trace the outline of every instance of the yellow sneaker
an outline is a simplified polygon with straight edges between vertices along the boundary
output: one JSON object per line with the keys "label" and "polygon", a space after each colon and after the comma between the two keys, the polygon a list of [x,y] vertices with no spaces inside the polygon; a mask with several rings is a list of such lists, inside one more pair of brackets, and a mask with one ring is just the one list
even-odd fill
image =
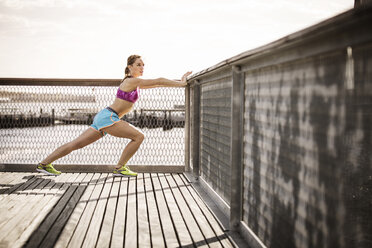
{"label": "yellow sneaker", "polygon": [[43,165],[39,163],[37,166],[36,170],[39,172],[40,172],[44,173],[48,175],[52,175],[57,176],[61,174],[61,172],[55,169],[52,164],[44,165]]}
{"label": "yellow sneaker", "polygon": [[132,171],[125,165],[123,166],[119,169],[115,169],[113,172],[113,176],[130,177],[136,177],[137,175],[137,173]]}

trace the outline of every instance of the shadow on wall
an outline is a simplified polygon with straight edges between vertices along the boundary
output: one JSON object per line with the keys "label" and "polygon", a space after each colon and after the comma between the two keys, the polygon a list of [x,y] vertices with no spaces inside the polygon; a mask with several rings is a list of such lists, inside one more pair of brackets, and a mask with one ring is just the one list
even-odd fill
{"label": "shadow on wall", "polygon": [[[371,52],[364,49],[362,53],[353,57],[356,63],[355,80],[355,90],[346,90],[344,84],[345,66],[345,53],[341,52],[327,57],[315,57],[310,60],[299,62],[279,68],[272,68],[262,71],[267,81],[257,80],[254,92],[249,98],[249,119],[248,128],[251,139],[249,146],[251,157],[252,175],[249,181],[247,198],[249,206],[247,220],[252,230],[268,245],[274,247],[371,247],[372,243],[372,167],[371,159],[372,143],[372,100],[372,84],[365,78],[372,78],[372,74]],[[272,75],[281,79],[273,83]],[[249,77],[259,77],[259,75],[249,75]]]}

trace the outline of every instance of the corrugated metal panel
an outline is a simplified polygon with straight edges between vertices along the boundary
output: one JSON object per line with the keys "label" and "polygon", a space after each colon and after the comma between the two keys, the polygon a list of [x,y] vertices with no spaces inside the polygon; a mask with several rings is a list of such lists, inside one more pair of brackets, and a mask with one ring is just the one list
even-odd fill
{"label": "corrugated metal panel", "polygon": [[208,79],[208,83],[202,84],[201,89],[201,133],[200,144],[201,156],[200,161],[201,175],[220,196],[228,203],[230,202],[230,157],[231,135],[231,72],[228,71],[221,74],[219,78]]}
{"label": "corrugated metal panel", "polygon": [[345,237],[345,243],[350,247],[372,247],[372,42],[363,46],[353,47],[352,52],[352,56],[354,64],[354,89],[348,90],[346,98],[345,133],[343,137],[344,147],[343,151],[344,165],[341,177],[342,180],[336,182],[343,190],[344,219],[345,221],[343,226]]}
{"label": "corrugated metal panel", "polygon": [[[345,63],[345,50],[335,53],[314,57],[246,72],[246,82],[244,154],[244,190],[243,219],[266,245],[274,247],[306,247],[310,244],[314,247],[326,247],[329,241],[335,242],[326,227],[337,221],[345,206],[338,204],[342,197],[342,190],[336,182],[342,173],[342,136],[345,125],[343,118],[345,114],[344,87]],[[344,235],[344,230],[340,229],[333,233]]]}

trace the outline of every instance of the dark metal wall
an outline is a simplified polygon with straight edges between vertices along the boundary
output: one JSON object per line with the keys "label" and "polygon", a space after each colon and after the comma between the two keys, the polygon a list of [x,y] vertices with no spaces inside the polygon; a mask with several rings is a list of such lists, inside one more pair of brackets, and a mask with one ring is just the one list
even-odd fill
{"label": "dark metal wall", "polygon": [[[191,80],[201,86],[200,157],[201,176],[230,207],[229,215],[231,228],[239,230],[246,238],[252,247],[266,246],[271,247],[372,247],[372,28],[372,7],[352,10],[260,48],[241,54],[195,75]],[[238,95],[238,90],[233,90],[232,85],[237,89],[244,88],[242,119],[244,127],[241,132],[242,153],[236,152],[238,141],[234,122],[239,115],[239,105],[231,95]],[[242,191],[233,191],[240,186]]]}
{"label": "dark metal wall", "polygon": [[226,202],[230,202],[230,149],[231,127],[231,70],[226,70],[213,77],[208,77],[203,79],[200,92],[201,103],[200,114],[201,117],[200,122],[200,174]]}
{"label": "dark metal wall", "polygon": [[[341,217],[346,207],[342,199],[345,188],[340,186],[344,178],[344,134],[347,123],[345,109],[345,88],[344,83],[346,50],[331,54],[315,56],[302,61],[295,61],[285,64],[272,66],[252,71],[246,72],[245,89],[246,97],[245,106],[244,187],[243,219],[266,244],[273,247],[330,247],[329,245],[340,246],[339,239],[349,233],[341,227],[345,220]],[[333,230],[326,228],[332,226]]]}

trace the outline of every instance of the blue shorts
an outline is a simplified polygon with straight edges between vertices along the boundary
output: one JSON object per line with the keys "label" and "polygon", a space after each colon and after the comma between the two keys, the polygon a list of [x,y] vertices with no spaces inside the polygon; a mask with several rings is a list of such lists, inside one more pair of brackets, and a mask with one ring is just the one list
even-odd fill
{"label": "blue shorts", "polygon": [[92,125],[90,127],[98,131],[103,135],[106,135],[106,132],[103,132],[101,129],[108,127],[120,121],[120,118],[119,118],[117,113],[111,109],[110,108],[106,108],[102,110],[95,115]]}

